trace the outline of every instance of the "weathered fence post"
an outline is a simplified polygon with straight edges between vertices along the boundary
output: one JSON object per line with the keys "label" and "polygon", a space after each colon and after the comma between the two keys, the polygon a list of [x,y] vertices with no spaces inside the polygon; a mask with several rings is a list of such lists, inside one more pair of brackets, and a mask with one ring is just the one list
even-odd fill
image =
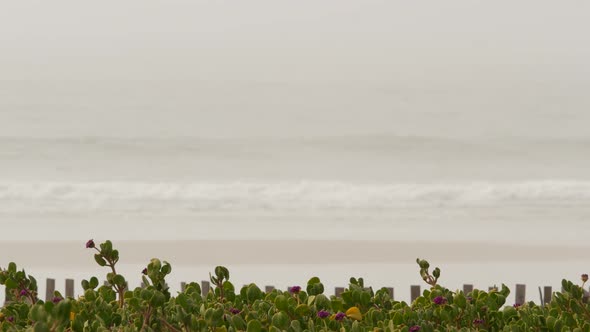
{"label": "weathered fence post", "polygon": [[464,284],[463,287],[463,291],[465,295],[466,295],[471,292],[472,292],[474,287],[473,286],[472,284]]}
{"label": "weathered fence post", "polygon": [[394,301],[394,288],[392,287],[387,287],[388,293],[392,301],[393,299]]}
{"label": "weathered fence post", "polygon": [[55,279],[53,279],[47,278],[46,281],[46,297],[45,295],[46,302],[52,301],[54,296],[55,286]]}
{"label": "weathered fence post", "polygon": [[210,285],[209,281],[202,281],[201,284],[202,294],[203,298],[206,298],[208,294],[210,289]]}
{"label": "weathered fence post", "polygon": [[66,279],[65,282],[65,297],[68,298],[73,298],[74,296],[74,280],[72,279]]}
{"label": "weathered fence post", "polygon": [[412,302],[417,298],[419,297],[421,292],[421,288],[420,285],[412,285],[410,290],[411,292],[411,302]]}
{"label": "weathered fence post", "polygon": [[343,293],[345,288],[343,287],[335,287],[335,295],[336,297],[340,297],[342,293]]}
{"label": "weathered fence post", "polygon": [[187,286],[186,282],[181,282],[180,285],[181,292],[184,292],[186,289],[186,284]]}
{"label": "weathered fence post", "polygon": [[4,290],[5,290],[4,306],[5,306],[10,303],[13,299],[12,298],[12,294],[8,289],[6,286]]}
{"label": "weathered fence post", "polygon": [[274,286],[265,286],[265,293],[271,293],[275,288]]}
{"label": "weathered fence post", "polygon": [[515,304],[520,305],[524,304],[525,302],[526,289],[526,285],[522,284],[516,284],[515,303]]}
{"label": "weathered fence post", "polygon": [[544,304],[549,304],[552,300],[552,287],[550,286],[545,286],[544,289],[544,293],[543,297],[544,301]]}

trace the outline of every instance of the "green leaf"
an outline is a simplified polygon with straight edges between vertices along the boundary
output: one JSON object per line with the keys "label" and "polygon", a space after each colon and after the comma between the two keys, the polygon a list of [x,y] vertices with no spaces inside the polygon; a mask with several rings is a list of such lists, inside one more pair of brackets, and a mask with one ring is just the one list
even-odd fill
{"label": "green leaf", "polygon": [[7,269],[9,273],[15,273],[17,269],[17,267],[15,263],[14,262],[10,262],[8,266],[8,269]]}
{"label": "green leaf", "polygon": [[42,322],[37,322],[34,327],[34,332],[50,332],[50,330],[47,324],[48,323]]}
{"label": "green leaf", "polygon": [[98,265],[102,266],[106,266],[107,263],[103,257],[99,254],[95,254],[94,256],[95,260],[96,261]]}
{"label": "green leaf", "polygon": [[288,327],[290,322],[289,318],[287,314],[281,311],[277,313],[272,316],[272,325],[280,329],[281,330],[286,330]]}
{"label": "green leaf", "polygon": [[368,307],[370,303],[371,299],[371,297],[370,293],[366,292],[362,292],[360,295],[360,304],[365,307]]}
{"label": "green leaf", "polygon": [[435,268],[432,275],[436,278],[438,279],[440,276],[440,270],[437,266],[437,268]]}
{"label": "green leaf", "polygon": [[151,304],[155,307],[157,308],[163,306],[166,300],[166,299],[165,295],[158,291],[155,291],[151,300]]}
{"label": "green leaf", "polygon": [[302,330],[300,322],[296,320],[292,320],[294,321],[291,321],[290,328],[291,329],[295,332],[302,332]]}
{"label": "green leaf", "polygon": [[306,316],[310,314],[310,309],[308,305],[304,304],[299,304],[295,309],[295,313],[300,316]]}
{"label": "green leaf", "polygon": [[126,284],[125,278],[122,275],[118,274],[113,277],[113,282],[114,284],[119,286],[120,287],[124,287]]}
{"label": "green leaf", "polygon": [[164,262],[164,264],[161,269],[162,273],[165,275],[167,275],[171,273],[171,265],[169,263],[165,262]]}
{"label": "green leaf", "polygon": [[242,331],[247,329],[247,325],[245,320],[239,315],[233,315],[231,319],[232,323],[235,327],[238,330]]}
{"label": "green leaf", "polygon": [[453,301],[456,306],[462,309],[465,309],[467,304],[466,298],[463,293],[464,292],[459,292],[455,297]]}
{"label": "green leaf", "polygon": [[112,252],[112,242],[109,240],[106,241],[100,245],[101,249],[101,251],[106,257],[110,256]]}
{"label": "green leaf", "polygon": [[227,280],[229,279],[229,273],[228,269],[222,266],[217,266],[215,269],[215,273],[218,279],[222,279]]}
{"label": "green leaf", "polygon": [[288,304],[286,296],[282,295],[277,295],[274,302],[276,308],[279,310],[287,311],[288,309]]}
{"label": "green leaf", "polygon": [[87,289],[86,291],[85,289],[84,296],[85,300],[93,302],[96,298],[96,292],[92,289]]}
{"label": "green leaf", "polygon": [[18,287],[18,283],[14,280],[12,278],[8,278],[7,280],[6,278],[5,284],[6,288],[11,289],[16,289]]}
{"label": "green leaf", "polygon": [[92,277],[89,281],[89,284],[90,288],[94,289],[98,286],[99,282],[99,281],[96,277]]}
{"label": "green leaf", "polygon": [[317,294],[315,300],[315,304],[316,310],[328,310],[328,311],[332,309],[331,306],[331,302],[329,298],[323,294]]}
{"label": "green leaf", "polygon": [[43,305],[38,304],[33,306],[29,314],[31,320],[39,322],[45,321],[46,317],[47,319],[47,314]]}
{"label": "green leaf", "polygon": [[256,300],[261,298],[262,296],[262,292],[258,287],[258,286],[252,283],[247,288],[247,300],[251,303],[252,303]]}

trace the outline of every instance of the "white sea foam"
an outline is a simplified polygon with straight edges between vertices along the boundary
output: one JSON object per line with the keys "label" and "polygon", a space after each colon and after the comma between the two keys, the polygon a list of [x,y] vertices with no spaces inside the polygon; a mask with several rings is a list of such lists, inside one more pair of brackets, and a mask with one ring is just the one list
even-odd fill
{"label": "white sea foam", "polygon": [[374,210],[393,209],[406,206],[432,207],[449,206],[486,206],[498,204],[507,205],[578,205],[590,202],[590,182],[558,181],[547,181],[500,183],[494,182],[423,184],[356,184],[340,182],[283,182],[269,183],[243,182],[221,183],[139,183],[117,182],[69,183],[46,182],[42,183],[0,183],[0,212],[49,211],[61,212],[74,211],[118,211],[156,213],[171,211],[179,213],[239,211],[244,210],[274,211],[311,210],[359,210],[370,209]]}

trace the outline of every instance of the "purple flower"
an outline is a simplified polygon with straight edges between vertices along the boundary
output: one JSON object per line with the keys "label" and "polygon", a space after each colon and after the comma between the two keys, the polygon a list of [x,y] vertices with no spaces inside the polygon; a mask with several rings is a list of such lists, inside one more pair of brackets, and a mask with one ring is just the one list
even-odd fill
{"label": "purple flower", "polygon": [[473,298],[469,296],[466,298],[467,302],[472,302]]}
{"label": "purple flower", "polygon": [[15,319],[14,316],[8,316],[7,319],[7,321],[13,323]]}
{"label": "purple flower", "polygon": [[438,296],[433,299],[433,302],[438,305],[442,305],[446,303],[447,301],[447,299],[441,296]]}
{"label": "purple flower", "polygon": [[582,274],[581,279],[584,283],[588,281],[588,274]]}
{"label": "purple flower", "polygon": [[27,296],[28,294],[27,290],[25,289],[24,289],[20,291],[20,296]]}
{"label": "purple flower", "polygon": [[230,313],[234,314],[235,315],[240,313],[242,311],[240,310],[232,307],[232,308],[229,309]]}
{"label": "purple flower", "polygon": [[318,317],[323,319],[331,315],[330,314],[328,311],[324,310],[320,310],[317,314]]}
{"label": "purple flower", "polygon": [[512,307],[517,308],[521,306],[521,304],[520,303],[516,303],[512,305],[514,306]]}
{"label": "purple flower", "polygon": [[342,312],[338,312],[335,316],[335,319],[338,321],[342,321],[346,316],[346,314]]}
{"label": "purple flower", "polygon": [[419,326],[415,325],[409,328],[409,332],[416,332],[420,330],[422,328]]}
{"label": "purple flower", "polygon": [[299,286],[293,286],[289,288],[289,292],[294,293],[292,294],[297,294],[301,291],[301,287]]}
{"label": "purple flower", "polygon": [[142,274],[147,275],[148,273],[147,267],[146,269],[145,267],[142,271]]}
{"label": "purple flower", "polygon": [[60,297],[54,297],[52,300],[53,303],[58,303],[64,299]]}
{"label": "purple flower", "polygon": [[87,241],[86,244],[86,248],[95,248],[95,244],[93,240],[94,239],[91,239]]}
{"label": "purple flower", "polygon": [[474,319],[473,321],[473,325],[481,325],[485,323],[485,320],[481,319]]}

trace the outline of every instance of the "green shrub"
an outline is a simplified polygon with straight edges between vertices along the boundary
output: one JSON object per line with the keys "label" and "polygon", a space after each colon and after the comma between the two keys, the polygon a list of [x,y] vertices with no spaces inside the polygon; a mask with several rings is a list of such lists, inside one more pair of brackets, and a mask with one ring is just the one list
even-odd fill
{"label": "green shrub", "polygon": [[115,331],[229,331],[268,332],[278,331],[299,332],[340,331],[349,332],[364,331],[399,332],[434,331],[590,331],[590,305],[585,301],[583,288],[564,279],[562,283],[563,291],[555,293],[552,303],[540,305],[531,302],[518,306],[505,305],[510,291],[504,284],[500,289],[487,292],[477,289],[467,294],[462,291],[453,291],[439,285],[440,269],[436,268],[430,273],[430,264],[425,260],[417,260],[420,276],[430,287],[410,304],[393,300],[385,287],[374,292],[371,287],[366,287],[362,278],[351,278],[349,284],[340,297],[323,295],[324,286],[318,277],[310,278],[304,291],[300,286],[291,286],[288,291],[274,290],[266,294],[255,284],[246,285],[236,292],[227,269],[221,266],[216,267],[210,278],[213,287],[208,294],[202,294],[198,283],[189,283],[183,291],[171,296],[165,279],[172,271],[170,263],[153,258],[142,272],[143,288],[128,289],[126,279],[115,270],[120,255],[109,240],[96,247],[92,240],[87,242],[86,247],[97,251],[94,258],[98,265],[108,268],[106,285],[98,287],[98,278],[94,277],[81,281],[85,293],[76,299],[64,297],[56,291],[53,300],[45,302],[37,298],[37,281],[11,262],[6,269],[0,269],[0,283],[7,288],[7,303],[0,311],[0,331],[65,331],[88,332]]}

